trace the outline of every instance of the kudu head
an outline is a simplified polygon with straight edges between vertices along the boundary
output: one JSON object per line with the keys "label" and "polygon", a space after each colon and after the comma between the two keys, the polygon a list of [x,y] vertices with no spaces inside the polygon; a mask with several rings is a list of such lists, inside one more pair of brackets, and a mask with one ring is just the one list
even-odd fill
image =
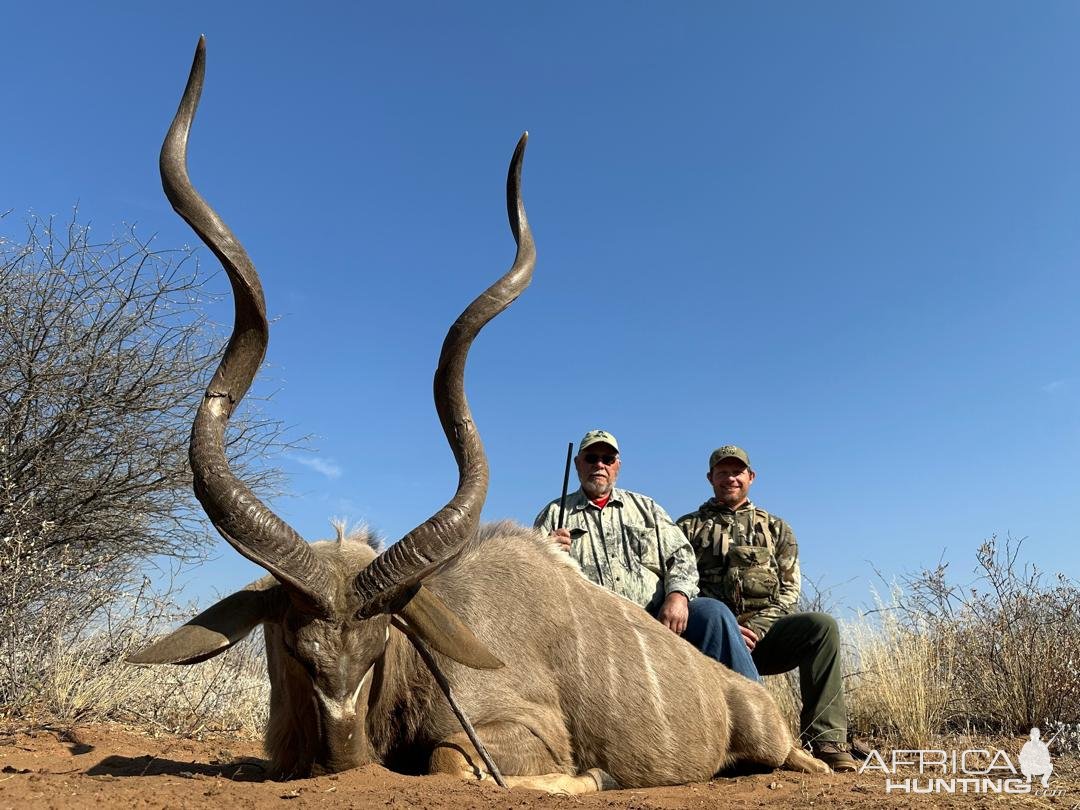
{"label": "kudu head", "polygon": [[391,623],[444,655],[476,669],[503,666],[442,602],[423,587],[424,578],[454,556],[477,529],[489,477],[486,457],[465,396],[464,371],[468,349],[481,328],[519,295],[531,279],[536,254],[520,194],[520,176],[527,134],[520,139],[511,161],[507,182],[507,208],[518,251],[512,268],[467,307],[446,334],[434,380],[434,395],[439,418],[460,470],[456,494],[442,509],[380,555],[360,541],[310,545],[254,495],[231,471],[226,457],[224,435],[229,418],[248,389],[265,355],[269,329],[261,285],[253,264],[237,238],[192,185],[187,174],[187,142],[204,80],[205,42],[200,38],[185,91],[161,150],[160,169],[164,190],[172,205],[220,260],[230,279],[235,305],[234,329],[223,356],[198,409],[191,432],[190,455],[195,494],[220,535],[240,553],[268,571],[271,576],[226,598],[164,638],[128,658],[135,664],[192,664],[223,652],[260,624],[266,625],[273,694],[269,734],[291,735],[304,752],[274,764],[295,774],[316,765],[331,771],[351,767],[369,758],[362,726],[364,707],[357,705],[365,682],[384,651]]}

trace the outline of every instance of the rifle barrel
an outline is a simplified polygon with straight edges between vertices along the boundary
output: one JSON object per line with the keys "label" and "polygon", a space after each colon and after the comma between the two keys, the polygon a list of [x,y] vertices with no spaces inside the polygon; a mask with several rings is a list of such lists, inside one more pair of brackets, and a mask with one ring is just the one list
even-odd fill
{"label": "rifle barrel", "polygon": [[558,529],[563,528],[566,501],[568,489],[569,476],[573,449],[573,443],[571,440],[568,445],[559,509],[557,524]]}

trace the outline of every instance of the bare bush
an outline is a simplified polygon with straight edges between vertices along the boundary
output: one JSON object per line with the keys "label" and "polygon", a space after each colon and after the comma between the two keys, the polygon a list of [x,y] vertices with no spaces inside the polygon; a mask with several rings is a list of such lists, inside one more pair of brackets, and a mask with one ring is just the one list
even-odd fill
{"label": "bare bush", "polygon": [[[95,243],[89,228],[73,220],[65,225],[31,218],[25,236],[16,241],[0,238],[0,430],[0,703],[10,711],[33,697],[33,685],[50,676],[44,667],[50,645],[69,643],[106,618],[103,612],[138,581],[140,565],[158,555],[184,560],[197,559],[211,540],[192,492],[186,445],[191,422],[222,342],[203,313],[210,293],[191,250],[161,251],[129,229],[121,235]],[[284,448],[280,424],[249,412],[230,438],[230,458],[259,491],[275,485],[278,473],[255,463],[269,447]]]}
{"label": "bare bush", "polygon": [[917,748],[935,737],[955,732],[1024,736],[1032,726],[1052,727],[1080,718],[1080,587],[1060,574],[1048,580],[1036,567],[1019,563],[1020,542],[991,538],[977,550],[976,581],[962,585],[949,581],[947,563],[903,577],[892,593],[891,603],[878,611],[879,621],[848,625],[844,633],[855,641],[857,674],[849,691],[853,719],[860,729],[895,738],[900,743]]}

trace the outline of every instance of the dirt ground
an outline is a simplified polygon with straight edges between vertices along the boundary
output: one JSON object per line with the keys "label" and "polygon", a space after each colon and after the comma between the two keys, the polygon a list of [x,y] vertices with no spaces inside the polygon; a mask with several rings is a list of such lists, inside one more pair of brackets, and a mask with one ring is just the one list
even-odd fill
{"label": "dirt ground", "polygon": [[634,810],[657,808],[874,808],[883,807],[1046,808],[1080,810],[1080,756],[1056,757],[1051,789],[1061,793],[1050,797],[959,794],[914,795],[886,792],[883,774],[811,776],[782,772],[721,778],[706,784],[642,790],[623,790],[577,797],[551,796],[524,790],[507,791],[487,783],[470,783],[440,776],[406,777],[373,765],[331,776],[283,782],[266,779],[259,742],[216,737],[200,741],[164,736],[150,736],[114,726],[100,725],[67,730],[0,733],[0,808],[83,808],[105,806],[146,808],[271,807],[353,808],[357,807],[400,808],[627,808]]}

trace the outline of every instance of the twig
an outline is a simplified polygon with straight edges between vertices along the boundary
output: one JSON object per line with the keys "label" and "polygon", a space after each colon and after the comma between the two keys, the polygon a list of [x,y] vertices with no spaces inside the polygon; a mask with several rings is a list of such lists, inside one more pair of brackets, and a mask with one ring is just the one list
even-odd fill
{"label": "twig", "polygon": [[[507,786],[499,770],[476,733],[475,729],[455,699],[450,685],[438,666],[433,656],[420,639],[416,638],[412,633],[406,632],[406,636],[417,650],[443,692],[447,700],[465,732],[497,784],[505,789]],[[395,625],[399,624],[395,616]]]}

